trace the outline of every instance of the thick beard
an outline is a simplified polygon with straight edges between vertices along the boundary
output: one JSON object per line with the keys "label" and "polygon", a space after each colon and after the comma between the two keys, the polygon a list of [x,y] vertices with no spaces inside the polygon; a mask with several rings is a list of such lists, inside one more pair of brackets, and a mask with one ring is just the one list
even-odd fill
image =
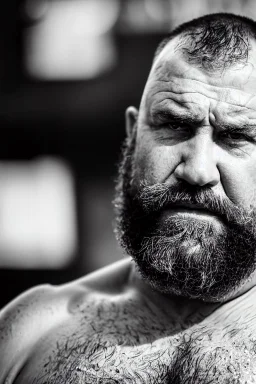
{"label": "thick beard", "polygon": [[[225,301],[237,291],[250,277],[256,268],[255,246],[256,242],[256,217],[255,210],[247,211],[235,205],[227,198],[223,200],[216,196],[210,188],[191,186],[181,181],[171,188],[164,184],[147,185],[142,183],[138,184],[133,182],[133,163],[135,143],[135,137],[125,142],[123,156],[119,169],[119,176],[116,188],[116,197],[114,202],[116,210],[116,230],[117,238],[126,252],[132,256],[142,277],[155,289],[166,294],[171,294],[208,301]],[[163,211],[180,203],[193,203],[212,211],[220,220],[218,224],[214,222],[191,217],[187,218],[180,216],[168,216],[163,220]]]}

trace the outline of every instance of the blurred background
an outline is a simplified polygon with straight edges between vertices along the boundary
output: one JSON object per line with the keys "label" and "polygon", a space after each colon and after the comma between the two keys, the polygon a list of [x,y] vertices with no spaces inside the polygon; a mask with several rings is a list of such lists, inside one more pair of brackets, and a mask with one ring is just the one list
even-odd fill
{"label": "blurred background", "polygon": [[256,19],[256,4],[253,0],[37,0],[4,0],[0,16],[0,121],[1,125],[0,160],[0,307],[24,290],[37,284],[46,283],[57,284],[67,282],[121,258],[122,254],[113,234],[113,214],[111,202],[114,194],[114,185],[121,144],[124,138],[124,110],[129,105],[139,106],[140,99],[157,44],[178,24],[208,13],[231,12]]}

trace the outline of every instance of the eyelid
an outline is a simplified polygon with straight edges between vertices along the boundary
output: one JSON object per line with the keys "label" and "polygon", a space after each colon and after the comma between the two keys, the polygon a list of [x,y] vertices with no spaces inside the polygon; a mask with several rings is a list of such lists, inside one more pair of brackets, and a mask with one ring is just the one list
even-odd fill
{"label": "eyelid", "polygon": [[237,128],[233,128],[235,129],[228,129],[224,131],[220,132],[220,135],[224,135],[222,136],[228,135],[232,135],[232,134],[236,135],[240,135],[241,137],[250,138],[254,138],[252,137],[256,136],[256,131],[254,135],[250,132],[247,131],[243,129]]}
{"label": "eyelid", "polygon": [[170,127],[171,130],[173,128],[174,130],[178,129],[183,130],[189,130],[190,132],[191,128],[188,124],[183,123],[169,122],[170,123],[163,124],[163,126],[165,125]]}
{"label": "eyelid", "polygon": [[[222,132],[223,142],[224,145],[226,140],[226,144],[230,146],[235,148],[237,147],[238,148],[246,144],[256,144],[256,135],[251,135],[245,132],[240,129],[236,129],[238,130],[231,130]],[[227,137],[223,136],[226,134],[228,135],[231,134],[232,136],[232,132],[234,134],[240,135],[240,137],[234,138],[226,136]],[[220,141],[221,139],[221,134],[220,136]]]}
{"label": "eyelid", "polygon": [[165,123],[179,124],[190,125],[191,123],[190,119],[188,118],[184,118],[172,115],[171,113],[165,112],[167,113],[161,112],[153,112],[151,115],[151,121],[159,123]]}

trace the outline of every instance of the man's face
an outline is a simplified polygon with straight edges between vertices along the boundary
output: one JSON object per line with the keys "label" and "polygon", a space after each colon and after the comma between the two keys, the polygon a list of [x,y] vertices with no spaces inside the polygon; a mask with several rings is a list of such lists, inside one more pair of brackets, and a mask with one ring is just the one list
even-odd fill
{"label": "man's face", "polygon": [[209,73],[188,63],[177,48],[176,38],[163,49],[153,67],[145,88],[138,116],[134,108],[128,109],[127,120],[130,139],[120,174],[121,178],[118,189],[118,212],[119,236],[123,245],[134,258],[143,276],[160,291],[209,300],[224,300],[232,295],[253,276],[256,267],[255,254],[256,236],[255,231],[256,193],[256,45],[254,41],[247,63],[233,66],[221,72]]}

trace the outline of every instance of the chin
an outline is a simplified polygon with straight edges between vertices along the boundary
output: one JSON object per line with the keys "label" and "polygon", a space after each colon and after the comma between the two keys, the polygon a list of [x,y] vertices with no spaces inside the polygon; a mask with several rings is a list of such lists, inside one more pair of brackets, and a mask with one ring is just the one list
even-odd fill
{"label": "chin", "polygon": [[[242,288],[248,286],[248,281],[251,275],[251,271],[241,268],[237,270],[237,266],[231,258],[227,260],[227,253],[224,244],[220,239],[209,239],[202,241],[202,239],[187,237],[182,240],[178,237],[156,236],[150,238],[144,239],[141,249],[144,252],[134,253],[133,258],[143,279],[151,285],[153,289],[165,294],[178,296],[210,302],[225,302],[238,294]],[[234,264],[235,268],[231,268]]]}

